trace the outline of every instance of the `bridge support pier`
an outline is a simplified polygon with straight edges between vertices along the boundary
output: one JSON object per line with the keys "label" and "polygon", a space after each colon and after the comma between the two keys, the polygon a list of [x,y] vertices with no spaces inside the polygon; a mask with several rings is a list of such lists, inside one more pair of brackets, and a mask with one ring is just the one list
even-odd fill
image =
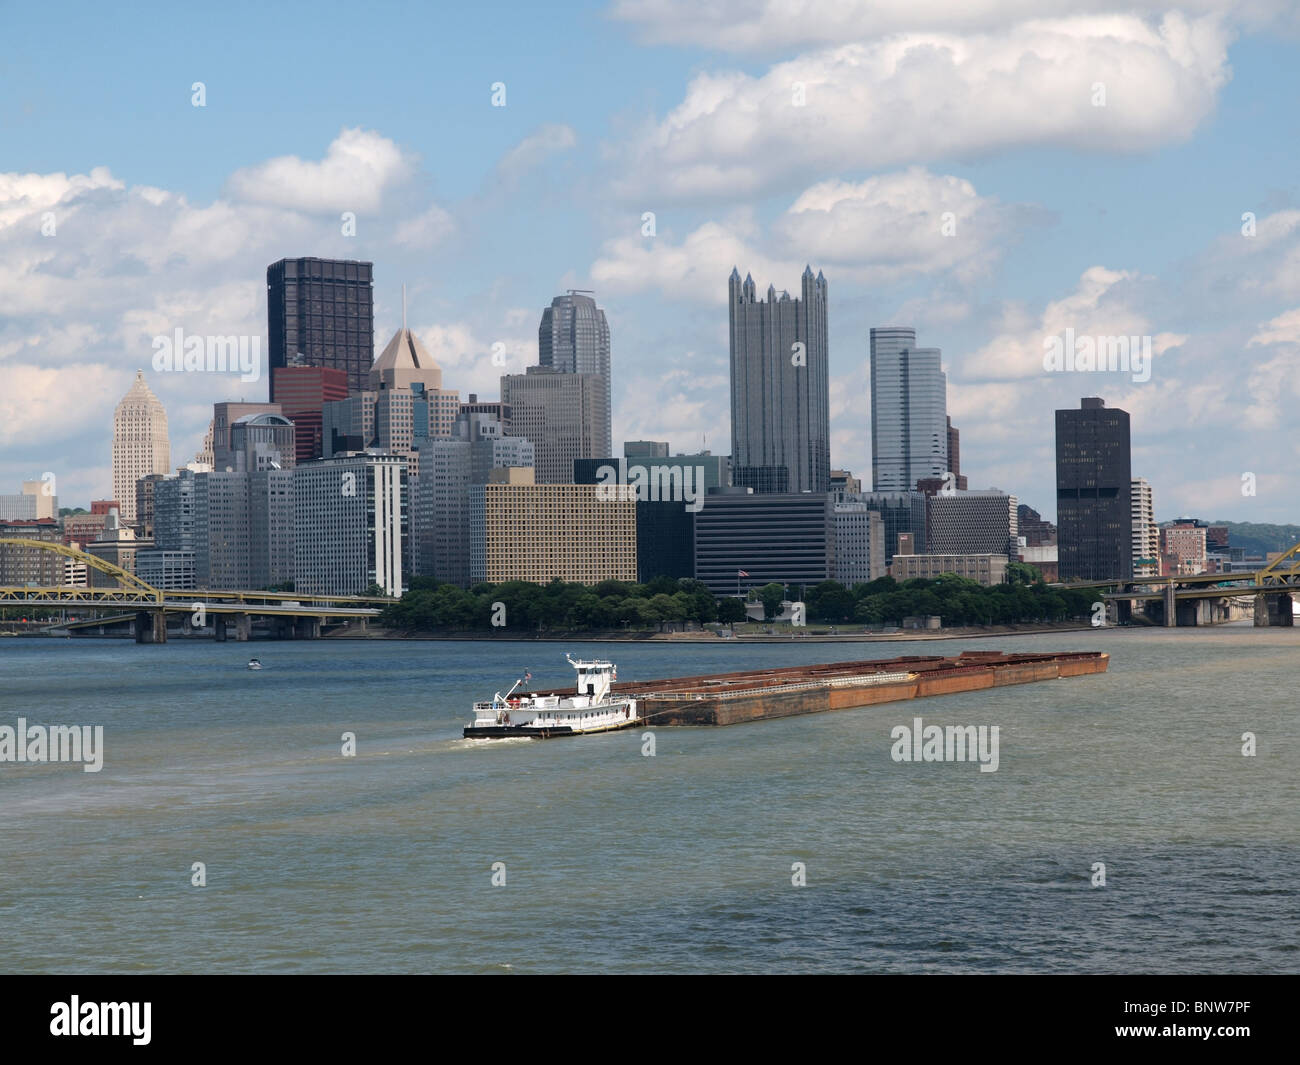
{"label": "bridge support pier", "polygon": [[293,639],[320,639],[321,619],[315,617],[301,617],[293,619]]}
{"label": "bridge support pier", "polygon": [[1176,627],[1178,624],[1176,590],[1172,582],[1166,584],[1163,591],[1164,599],[1164,626],[1169,627]]}
{"label": "bridge support pier", "polygon": [[1256,627],[1284,626],[1289,627],[1294,625],[1292,596],[1287,593],[1266,594],[1262,593],[1255,595],[1254,610],[1254,623]]}
{"label": "bridge support pier", "polygon": [[167,642],[166,613],[162,610],[140,611],[136,613],[134,625],[135,642],[153,644]]}

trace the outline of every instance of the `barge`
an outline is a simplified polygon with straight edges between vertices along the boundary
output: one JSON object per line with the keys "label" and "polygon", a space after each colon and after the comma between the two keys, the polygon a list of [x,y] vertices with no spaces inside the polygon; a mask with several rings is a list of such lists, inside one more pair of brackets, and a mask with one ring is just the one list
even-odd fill
{"label": "barge", "polygon": [[[618,727],[634,725],[679,726],[720,726],[869,706],[878,704],[1102,673],[1107,671],[1109,656],[1103,652],[1018,653],[967,651],[955,656],[906,656],[888,659],[791,666],[708,675],[601,684],[601,699],[633,707]],[[572,699],[570,692],[540,691],[520,694],[530,708],[545,709],[550,701]],[[495,723],[483,719],[481,735],[493,735]],[[539,734],[540,730],[523,733],[513,729],[503,735]],[[568,732],[552,731],[546,734],[573,734],[581,729]]]}

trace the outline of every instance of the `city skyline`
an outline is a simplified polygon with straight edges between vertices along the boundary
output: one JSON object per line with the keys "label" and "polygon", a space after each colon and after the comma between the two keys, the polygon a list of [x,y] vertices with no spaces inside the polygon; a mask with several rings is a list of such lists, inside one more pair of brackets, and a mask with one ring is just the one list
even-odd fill
{"label": "city skyline", "polygon": [[[1285,60],[1298,24],[1285,5],[1261,3],[1246,17],[1224,0],[1181,5],[1128,5],[1101,24],[1048,5],[1033,24],[996,4],[981,14],[849,13],[840,24],[813,16],[793,34],[780,34],[758,7],[715,35],[656,8],[580,4],[565,36],[541,12],[515,11],[519,39],[559,44],[569,72],[558,84],[539,76],[555,62],[522,47],[499,53],[491,18],[456,11],[438,28],[467,42],[444,66],[376,67],[365,86],[325,85],[309,113],[220,73],[234,57],[253,69],[275,69],[270,42],[288,32],[328,63],[390,47],[383,5],[339,42],[324,4],[317,30],[270,11],[265,38],[240,35],[237,14],[216,13],[185,54],[160,59],[149,32],[63,19],[59,32],[105,91],[89,101],[28,58],[3,71],[7,170],[0,178],[0,239],[9,266],[0,280],[0,354],[8,387],[0,414],[0,477],[13,484],[53,471],[70,505],[100,496],[109,465],[103,431],[137,367],[149,367],[153,338],[172,334],[258,337],[267,360],[266,264],[301,255],[374,263],[375,348],[398,329],[403,282],[419,312],[411,326],[460,392],[495,396],[498,377],[536,363],[537,308],[568,288],[596,290],[617,338],[613,439],[666,438],[681,452],[728,437],[726,328],[719,285],[734,262],[774,281],[817,261],[837,290],[830,320],[831,461],[864,477],[871,461],[866,407],[870,327],[903,321],[944,353],[950,414],[963,433],[971,487],[1000,486],[1054,518],[1050,415],[1093,393],[1134,414],[1133,465],[1152,483],[1161,517],[1187,512],[1236,521],[1292,521],[1290,399],[1300,357],[1300,279],[1293,239],[1300,222],[1295,185],[1273,176],[1295,172],[1288,106],[1300,77]],[[198,452],[215,400],[267,400],[269,364],[258,382],[208,373],[149,373],[150,384],[168,409],[176,458]],[[1044,371],[1044,342],[1069,330],[1081,337],[1151,339],[1151,374]],[[929,82],[961,100],[997,71],[1012,70],[1012,97],[1039,101],[1034,117],[974,91],[986,114],[935,115],[912,86]],[[48,38],[53,15],[13,12],[15,33]],[[1060,63],[1052,81],[1022,60],[1050,47]],[[914,102],[925,119],[908,135],[890,116]],[[432,27],[431,13],[407,12],[412,41]],[[935,33],[951,50],[920,78]],[[1208,385],[1228,359],[1237,388]],[[861,107],[875,97],[900,107]]]}

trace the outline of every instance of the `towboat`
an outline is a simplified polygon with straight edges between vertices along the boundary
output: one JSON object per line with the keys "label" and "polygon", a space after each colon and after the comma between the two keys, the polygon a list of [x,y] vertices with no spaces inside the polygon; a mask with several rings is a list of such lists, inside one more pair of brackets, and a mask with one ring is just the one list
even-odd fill
{"label": "towboat", "polygon": [[486,739],[521,737],[547,738],[604,732],[631,727],[639,723],[637,699],[612,693],[612,685],[617,676],[614,664],[600,660],[575,660],[566,654],[566,659],[577,672],[575,693],[514,693],[525,678],[518,680],[504,696],[498,691],[490,701],[474,703],[474,722],[464,728],[463,737]]}

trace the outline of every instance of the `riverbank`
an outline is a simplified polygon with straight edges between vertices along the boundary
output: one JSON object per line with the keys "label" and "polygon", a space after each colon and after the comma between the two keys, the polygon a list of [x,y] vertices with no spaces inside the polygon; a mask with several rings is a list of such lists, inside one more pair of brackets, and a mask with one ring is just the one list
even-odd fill
{"label": "riverbank", "polygon": [[957,627],[938,630],[898,630],[871,632],[812,632],[792,631],[789,627],[771,632],[738,632],[734,635],[710,630],[677,632],[593,632],[589,631],[521,633],[514,631],[418,632],[352,627],[333,632],[321,638],[333,640],[500,641],[623,643],[723,644],[822,643],[878,643],[989,638],[1023,635],[1092,631],[1092,626],[1078,623]]}

